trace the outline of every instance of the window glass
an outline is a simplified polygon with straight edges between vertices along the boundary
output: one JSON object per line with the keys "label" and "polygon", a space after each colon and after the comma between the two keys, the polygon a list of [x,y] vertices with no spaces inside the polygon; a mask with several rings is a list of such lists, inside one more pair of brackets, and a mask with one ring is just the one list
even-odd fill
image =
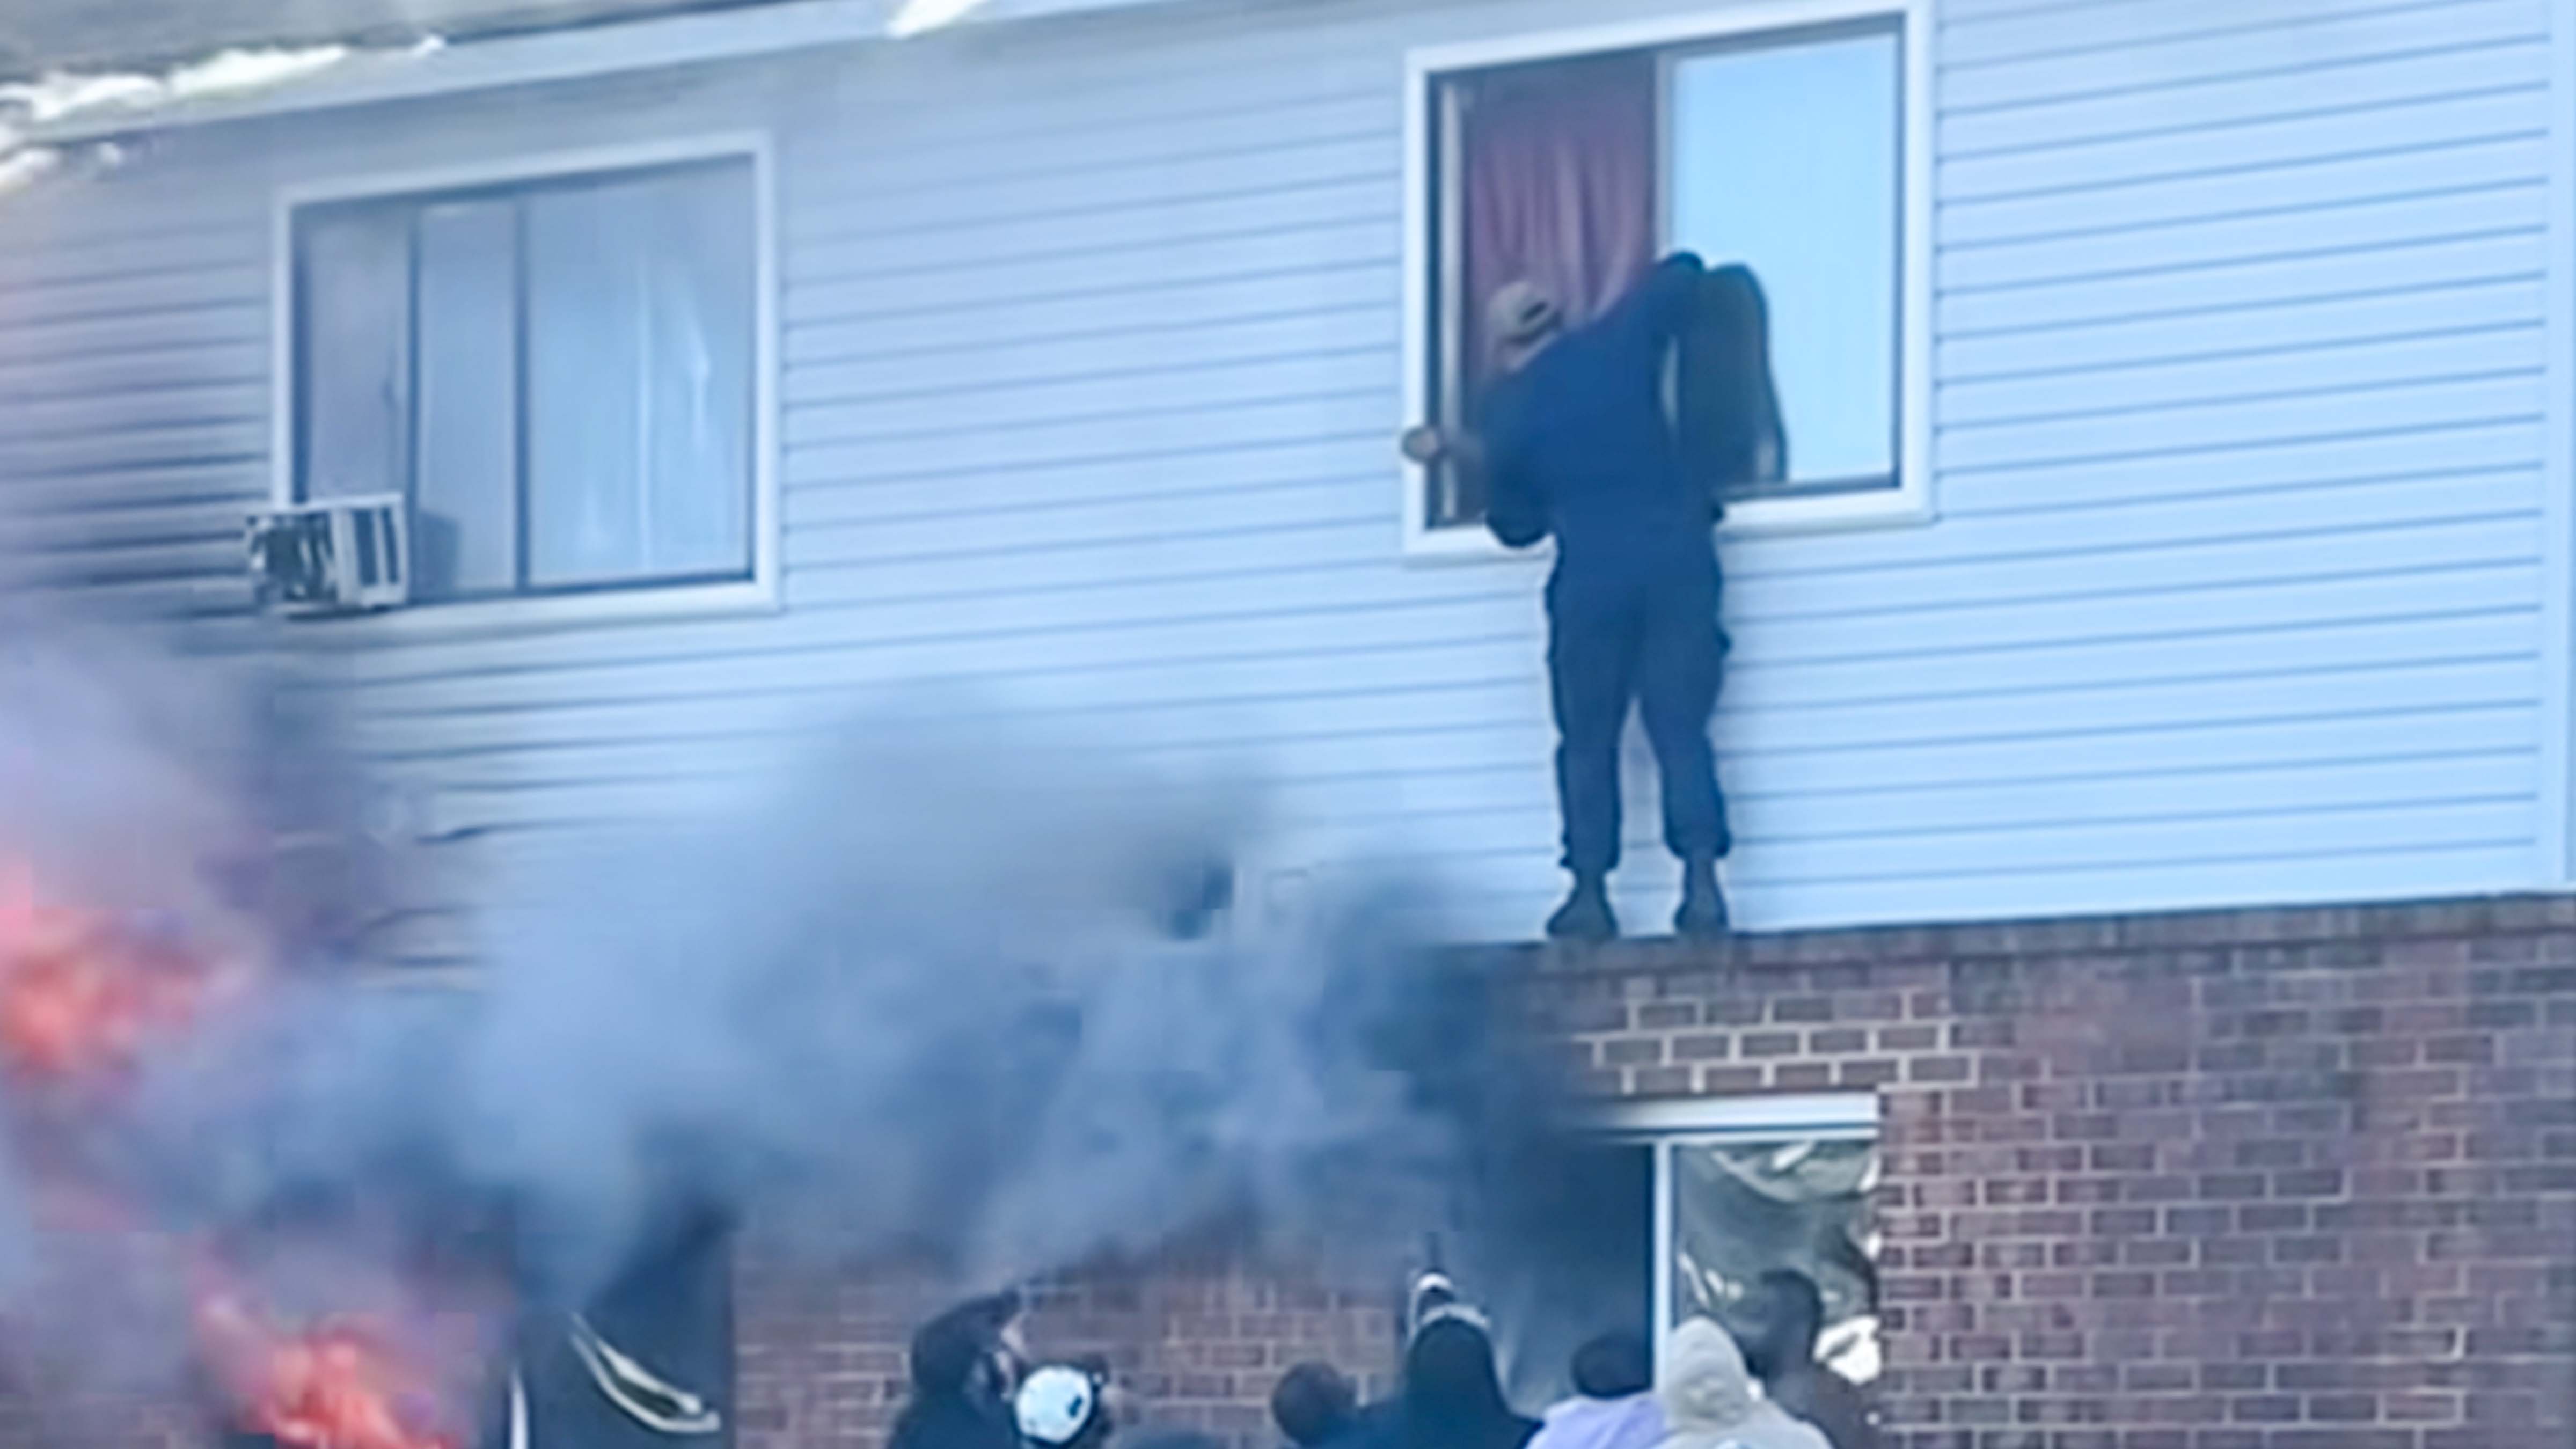
{"label": "window glass", "polygon": [[1767,299],[1772,366],[1785,433],[1787,474],[1792,485],[1860,484],[1892,478],[1895,467],[1899,252],[1899,43],[1893,32],[1687,55],[1674,60],[1669,79],[1667,210],[1672,245],[1697,251],[1712,265],[1748,265]]}
{"label": "window glass", "polygon": [[517,585],[516,211],[506,200],[427,206],[418,220],[418,437],[412,522],[415,592],[426,598],[504,592]]}
{"label": "window glass", "polygon": [[549,586],[748,570],[749,197],[738,173],[648,178],[537,195],[528,198],[529,567],[533,582]]}
{"label": "window glass", "polygon": [[1878,1375],[1877,1288],[1870,1196],[1877,1184],[1878,1152],[1874,1142],[1804,1140],[1750,1145],[1676,1142],[1669,1161],[1671,1324],[1706,1315],[1736,1326],[1744,1322],[1740,1308],[1763,1274],[1779,1268],[1801,1273],[1816,1285],[1825,1310],[1817,1358],[1853,1384],[1867,1383]]}
{"label": "window glass", "polygon": [[298,231],[297,292],[302,357],[299,419],[300,497],[314,500],[406,491],[409,416],[410,237],[408,212],[387,207],[342,210],[316,218]]}

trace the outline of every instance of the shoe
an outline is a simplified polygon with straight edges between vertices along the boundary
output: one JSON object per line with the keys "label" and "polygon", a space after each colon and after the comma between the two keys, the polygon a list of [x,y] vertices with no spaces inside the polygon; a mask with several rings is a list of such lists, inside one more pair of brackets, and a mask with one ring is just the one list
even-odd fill
{"label": "shoe", "polygon": [[1706,940],[1722,937],[1728,933],[1730,925],[1728,910],[1718,882],[1713,857],[1700,857],[1684,863],[1684,898],[1674,918],[1675,934],[1686,938]]}
{"label": "shoe", "polygon": [[1617,923],[1607,898],[1605,881],[1599,877],[1578,876],[1568,899],[1549,919],[1545,928],[1547,936],[1552,940],[1597,943],[1613,940],[1618,934]]}

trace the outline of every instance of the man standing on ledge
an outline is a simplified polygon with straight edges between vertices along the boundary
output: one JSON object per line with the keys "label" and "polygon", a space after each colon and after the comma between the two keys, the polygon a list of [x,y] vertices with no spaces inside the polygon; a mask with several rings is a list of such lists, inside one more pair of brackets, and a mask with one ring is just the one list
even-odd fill
{"label": "man standing on ledge", "polygon": [[1528,548],[1553,535],[1558,553],[1547,591],[1551,693],[1560,742],[1555,766],[1571,895],[1546,925],[1553,938],[1601,942],[1618,934],[1605,885],[1620,851],[1619,741],[1632,701],[1638,705],[1659,766],[1666,842],[1684,865],[1684,896],[1674,927],[1685,936],[1712,936],[1728,927],[1715,867],[1731,846],[1708,733],[1725,648],[1717,620],[1719,574],[1711,536],[1718,501],[1687,469],[1662,397],[1667,360],[1690,319],[1704,275],[1701,260],[1684,252],[1662,262],[1609,312],[1569,332],[1554,301],[1525,280],[1504,285],[1490,300],[1487,317],[1501,374],[1484,396],[1474,436],[1417,427],[1403,440],[1408,457],[1428,465],[1444,458],[1484,474],[1489,528],[1507,547]]}

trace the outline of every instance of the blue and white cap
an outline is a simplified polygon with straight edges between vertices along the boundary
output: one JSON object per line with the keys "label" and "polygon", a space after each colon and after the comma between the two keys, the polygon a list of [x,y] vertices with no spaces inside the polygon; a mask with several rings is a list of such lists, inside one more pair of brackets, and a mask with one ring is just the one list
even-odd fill
{"label": "blue and white cap", "polygon": [[1034,1370],[1023,1381],[1014,1399],[1015,1416],[1022,1436],[1033,1443],[1049,1446],[1066,1446],[1079,1437],[1098,1411],[1099,1389],[1091,1375],[1074,1367],[1051,1365]]}

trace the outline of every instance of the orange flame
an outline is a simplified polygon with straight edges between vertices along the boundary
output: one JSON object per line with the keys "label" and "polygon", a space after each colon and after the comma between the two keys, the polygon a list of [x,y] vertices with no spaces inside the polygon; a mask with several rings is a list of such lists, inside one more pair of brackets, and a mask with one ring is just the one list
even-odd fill
{"label": "orange flame", "polygon": [[[0,852],[0,1072],[50,1090],[36,1096],[49,1106],[11,1124],[20,1132],[75,1141],[93,1122],[89,1113],[147,1054],[198,1023],[212,1001],[250,983],[243,961],[220,973],[210,958],[157,940],[111,913],[46,898],[28,861]],[[448,1420],[436,1377],[375,1323],[346,1315],[286,1327],[203,1244],[181,1250],[186,1256],[196,1353],[230,1403],[239,1427],[293,1449],[458,1449],[460,1438],[437,1427]],[[44,1186],[50,1216],[70,1226],[147,1235],[148,1223],[106,1183],[87,1179],[76,1152],[46,1159],[52,1170]]]}
{"label": "orange flame", "polygon": [[102,913],[48,902],[38,895],[32,869],[23,862],[0,862],[0,1062],[17,1075],[56,1080],[97,1080],[130,1068],[147,1036],[182,1025],[189,1019],[207,975],[202,964],[176,951],[145,942]]}
{"label": "orange flame", "polygon": [[457,1449],[459,1439],[427,1426],[436,1415],[432,1378],[398,1355],[383,1332],[350,1318],[325,1320],[297,1334],[280,1330],[236,1288],[217,1286],[201,1291],[194,1311],[200,1351],[234,1401],[242,1427],[297,1449]]}

